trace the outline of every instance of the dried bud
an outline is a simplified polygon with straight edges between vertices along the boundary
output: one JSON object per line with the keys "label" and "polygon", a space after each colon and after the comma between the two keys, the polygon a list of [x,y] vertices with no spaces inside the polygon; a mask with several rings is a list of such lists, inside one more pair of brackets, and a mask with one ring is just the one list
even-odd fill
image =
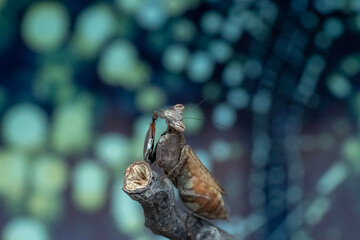
{"label": "dried bud", "polygon": [[123,189],[124,191],[129,193],[146,188],[149,184],[151,182],[152,176],[152,172],[148,163],[147,163],[143,161],[139,162],[135,162],[133,163],[126,169],[125,174]]}

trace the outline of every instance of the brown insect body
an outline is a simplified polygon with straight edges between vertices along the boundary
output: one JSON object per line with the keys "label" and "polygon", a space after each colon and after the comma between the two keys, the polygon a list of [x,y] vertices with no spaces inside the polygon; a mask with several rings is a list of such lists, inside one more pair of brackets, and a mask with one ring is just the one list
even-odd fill
{"label": "brown insect body", "polygon": [[[145,159],[151,163],[155,161],[164,171],[178,189],[180,197],[184,203],[192,212],[209,219],[227,219],[227,213],[222,196],[225,192],[216,179],[207,169],[202,163],[189,145],[187,145],[183,134],[185,127],[182,121],[182,117],[184,106],[179,103],[173,107],[160,112],[159,115],[155,113],[145,140],[144,153]],[[167,122],[168,126],[167,130],[162,134],[153,152],[153,137],[155,134],[155,121],[157,117],[163,118]]]}
{"label": "brown insect body", "polygon": [[[202,163],[191,148],[187,145],[182,150],[184,160],[185,158],[185,163],[177,179],[176,185],[179,190],[179,194],[182,200],[187,207],[198,214],[209,219],[227,219],[227,213],[222,196],[225,192],[216,180]],[[209,198],[202,197],[204,196]]]}

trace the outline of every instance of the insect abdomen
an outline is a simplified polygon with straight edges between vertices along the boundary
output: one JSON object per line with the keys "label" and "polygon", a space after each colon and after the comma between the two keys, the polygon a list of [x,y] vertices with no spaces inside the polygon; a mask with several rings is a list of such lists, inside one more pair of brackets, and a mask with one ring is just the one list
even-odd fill
{"label": "insect abdomen", "polygon": [[199,215],[205,217],[209,219],[227,219],[227,212],[222,198],[222,194],[215,188],[201,181],[194,175],[191,180],[188,180],[193,182],[193,189],[194,193],[207,197],[211,200],[201,197],[197,197],[191,198],[181,196],[184,203],[188,208],[195,212]]}
{"label": "insect abdomen", "polygon": [[[182,149],[181,157],[185,162],[178,180],[178,184],[179,194],[185,204],[190,210],[195,211],[199,215],[211,219],[227,219],[227,213],[222,196],[224,191],[215,179],[201,162],[191,148],[187,145]],[[185,189],[186,194],[182,194],[180,188]]]}

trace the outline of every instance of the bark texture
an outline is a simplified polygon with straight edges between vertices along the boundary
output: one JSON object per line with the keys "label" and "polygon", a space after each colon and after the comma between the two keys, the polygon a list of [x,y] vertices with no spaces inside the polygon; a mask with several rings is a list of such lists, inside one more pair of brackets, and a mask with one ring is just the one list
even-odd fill
{"label": "bark texture", "polygon": [[145,226],[151,229],[153,233],[159,235],[175,240],[198,240],[202,239],[223,240],[234,240],[235,238],[231,235],[220,229],[208,222],[195,216],[189,216],[187,222],[187,227],[185,224],[188,213],[180,209],[175,206],[175,197],[172,182],[167,177],[160,177],[157,173],[152,171],[149,165],[145,162],[135,162],[128,167],[125,174],[123,190],[134,200],[139,202],[143,207],[145,218]]}

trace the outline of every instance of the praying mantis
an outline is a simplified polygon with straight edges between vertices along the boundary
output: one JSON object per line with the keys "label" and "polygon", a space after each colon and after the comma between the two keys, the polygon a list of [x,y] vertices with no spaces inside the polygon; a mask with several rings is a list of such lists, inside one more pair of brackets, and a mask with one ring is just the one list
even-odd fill
{"label": "praying mantis", "polygon": [[[145,138],[144,148],[143,152],[145,161],[151,164],[155,162],[163,169],[165,174],[171,179],[174,185],[179,190],[179,195],[185,206],[195,214],[208,219],[228,219],[228,214],[223,199],[225,192],[217,180],[203,164],[190,146],[186,144],[184,135],[185,127],[183,120],[183,114],[185,107],[181,104],[177,104],[172,107],[159,112],[154,112],[150,125]],[[164,119],[167,124],[167,129],[161,136],[155,147],[155,135],[156,125],[155,123],[158,118]]]}

